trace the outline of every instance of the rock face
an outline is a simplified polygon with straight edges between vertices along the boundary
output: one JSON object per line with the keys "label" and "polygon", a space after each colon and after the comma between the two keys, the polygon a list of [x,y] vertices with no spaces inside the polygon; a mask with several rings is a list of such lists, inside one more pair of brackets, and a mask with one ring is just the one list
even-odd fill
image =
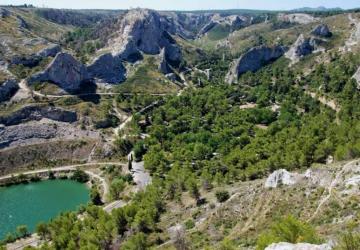
{"label": "rock face", "polygon": [[81,63],[76,60],[72,55],[65,53],[59,53],[50,64],[44,71],[34,75],[30,78],[28,82],[30,83],[49,81],[54,82],[62,88],[69,91],[73,91],[78,90],[81,84],[89,79],[89,75],[85,66]]}
{"label": "rock face", "polygon": [[281,185],[285,185],[290,186],[295,184],[300,180],[304,177],[303,176],[295,173],[291,173],[284,169],[280,169],[272,173],[267,179],[265,183],[265,188],[275,188]]}
{"label": "rock face", "polygon": [[264,249],[267,250],[331,250],[332,248],[330,245],[326,244],[321,245],[317,245],[306,243],[302,243],[294,244],[282,242],[280,243],[274,243]]}
{"label": "rock face", "polygon": [[77,121],[77,116],[76,112],[70,111],[65,110],[53,107],[28,106],[27,106],[7,116],[0,117],[0,123],[6,126],[10,126],[33,120],[40,120],[46,118],[51,120],[71,123]]}
{"label": "rock face", "polygon": [[72,125],[72,124],[53,121],[43,121],[37,122],[32,121],[27,123],[11,126],[4,127],[0,127],[0,149],[11,147],[30,145],[37,144],[44,142],[48,142],[53,139],[58,140],[68,140],[91,139],[98,139],[99,135],[96,131],[83,130]]}
{"label": "rock face", "polygon": [[158,12],[146,9],[135,9],[127,12],[120,21],[118,30],[117,31],[117,36],[108,43],[110,45],[113,52],[112,54],[118,56],[124,60],[129,61],[134,61],[134,55],[138,56],[141,51],[146,54],[155,55],[160,53],[161,49],[166,48],[166,54],[178,63],[181,59],[181,51],[174,40],[165,28],[162,22],[162,19]]}
{"label": "rock face", "polygon": [[312,32],[312,34],[316,36],[323,37],[327,38],[332,36],[332,33],[329,28],[326,24],[321,24],[317,26]]}
{"label": "rock face", "polygon": [[11,80],[6,80],[4,83],[0,84],[0,102],[6,101],[10,99],[15,93],[19,88],[17,83],[16,80],[10,79]]}
{"label": "rock face", "polygon": [[286,52],[286,48],[282,46],[268,47],[262,46],[257,47],[253,48],[243,55],[238,59],[233,62],[228,73],[226,77],[226,82],[230,84],[236,82],[239,76],[244,73],[249,72],[255,72],[265,65],[277,59],[282,56]]}
{"label": "rock face", "polygon": [[114,84],[122,82],[126,79],[126,70],[124,66],[123,65],[121,58],[117,56],[113,56],[110,52],[106,54],[102,55],[94,60],[94,61],[91,65],[87,67],[87,69],[91,78],[95,78],[101,81],[102,82]]}
{"label": "rock face", "polygon": [[318,19],[308,14],[300,13],[295,13],[293,14],[279,14],[278,16],[278,20],[286,22],[301,24],[308,24],[314,22]]}
{"label": "rock face", "polygon": [[290,59],[293,63],[297,62],[302,57],[310,54],[316,49],[318,45],[318,41],[314,38],[307,38],[302,34],[301,34],[296,41],[285,55],[285,57]]}

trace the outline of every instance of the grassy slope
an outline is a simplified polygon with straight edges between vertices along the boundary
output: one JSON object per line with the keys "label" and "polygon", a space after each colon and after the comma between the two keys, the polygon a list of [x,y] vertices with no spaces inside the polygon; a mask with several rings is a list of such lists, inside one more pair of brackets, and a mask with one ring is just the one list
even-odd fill
{"label": "grassy slope", "polygon": [[160,73],[157,67],[156,58],[151,56],[146,56],[141,64],[134,68],[132,73],[125,82],[121,84],[116,87],[117,90],[122,92],[145,93],[174,93],[179,89],[178,86],[166,79],[163,74]]}

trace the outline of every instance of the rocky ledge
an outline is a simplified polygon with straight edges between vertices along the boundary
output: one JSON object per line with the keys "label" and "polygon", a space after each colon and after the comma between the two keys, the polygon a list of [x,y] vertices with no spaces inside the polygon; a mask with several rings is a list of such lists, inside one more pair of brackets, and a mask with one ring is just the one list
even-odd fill
{"label": "rocky ledge", "polygon": [[71,123],[77,121],[77,116],[76,112],[64,110],[59,108],[52,107],[32,106],[26,106],[17,111],[16,111],[9,115],[5,116],[0,116],[0,123],[6,126],[10,126],[20,124],[27,121],[36,120],[38,121],[44,118],[50,119],[51,120],[64,122]]}
{"label": "rocky ledge", "polygon": [[286,47],[280,46],[270,47],[262,46],[258,46],[260,47],[255,47],[251,49],[246,53],[244,54],[238,59],[233,62],[227,75],[225,81],[230,84],[236,82],[241,74],[248,72],[254,72],[258,70],[265,65],[283,56],[286,51]]}

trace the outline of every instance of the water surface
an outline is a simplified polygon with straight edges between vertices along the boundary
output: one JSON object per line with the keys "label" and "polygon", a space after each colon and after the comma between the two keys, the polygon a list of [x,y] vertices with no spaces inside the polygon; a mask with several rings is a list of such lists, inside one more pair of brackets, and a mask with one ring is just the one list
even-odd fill
{"label": "water surface", "polygon": [[40,182],[27,184],[21,184],[8,187],[0,187],[0,239],[3,239],[7,233],[15,231],[18,225],[27,225],[30,232],[34,232],[36,225],[40,222],[46,222],[60,214],[62,212],[75,210],[82,204],[86,204],[89,200],[89,191],[85,184],[83,184],[70,180],[48,180]]}

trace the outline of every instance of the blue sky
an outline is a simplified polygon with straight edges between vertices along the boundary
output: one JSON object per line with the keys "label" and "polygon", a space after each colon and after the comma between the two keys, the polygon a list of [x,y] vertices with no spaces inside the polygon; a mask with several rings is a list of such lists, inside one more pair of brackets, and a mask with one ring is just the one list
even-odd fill
{"label": "blue sky", "polygon": [[17,5],[26,3],[35,5],[41,7],[84,9],[124,9],[138,7],[150,8],[160,10],[190,10],[213,9],[255,9],[278,10],[285,10],[303,7],[313,7],[324,6],[329,8],[334,7],[341,7],[346,9],[360,7],[360,0],[0,0],[0,4],[12,4]]}

